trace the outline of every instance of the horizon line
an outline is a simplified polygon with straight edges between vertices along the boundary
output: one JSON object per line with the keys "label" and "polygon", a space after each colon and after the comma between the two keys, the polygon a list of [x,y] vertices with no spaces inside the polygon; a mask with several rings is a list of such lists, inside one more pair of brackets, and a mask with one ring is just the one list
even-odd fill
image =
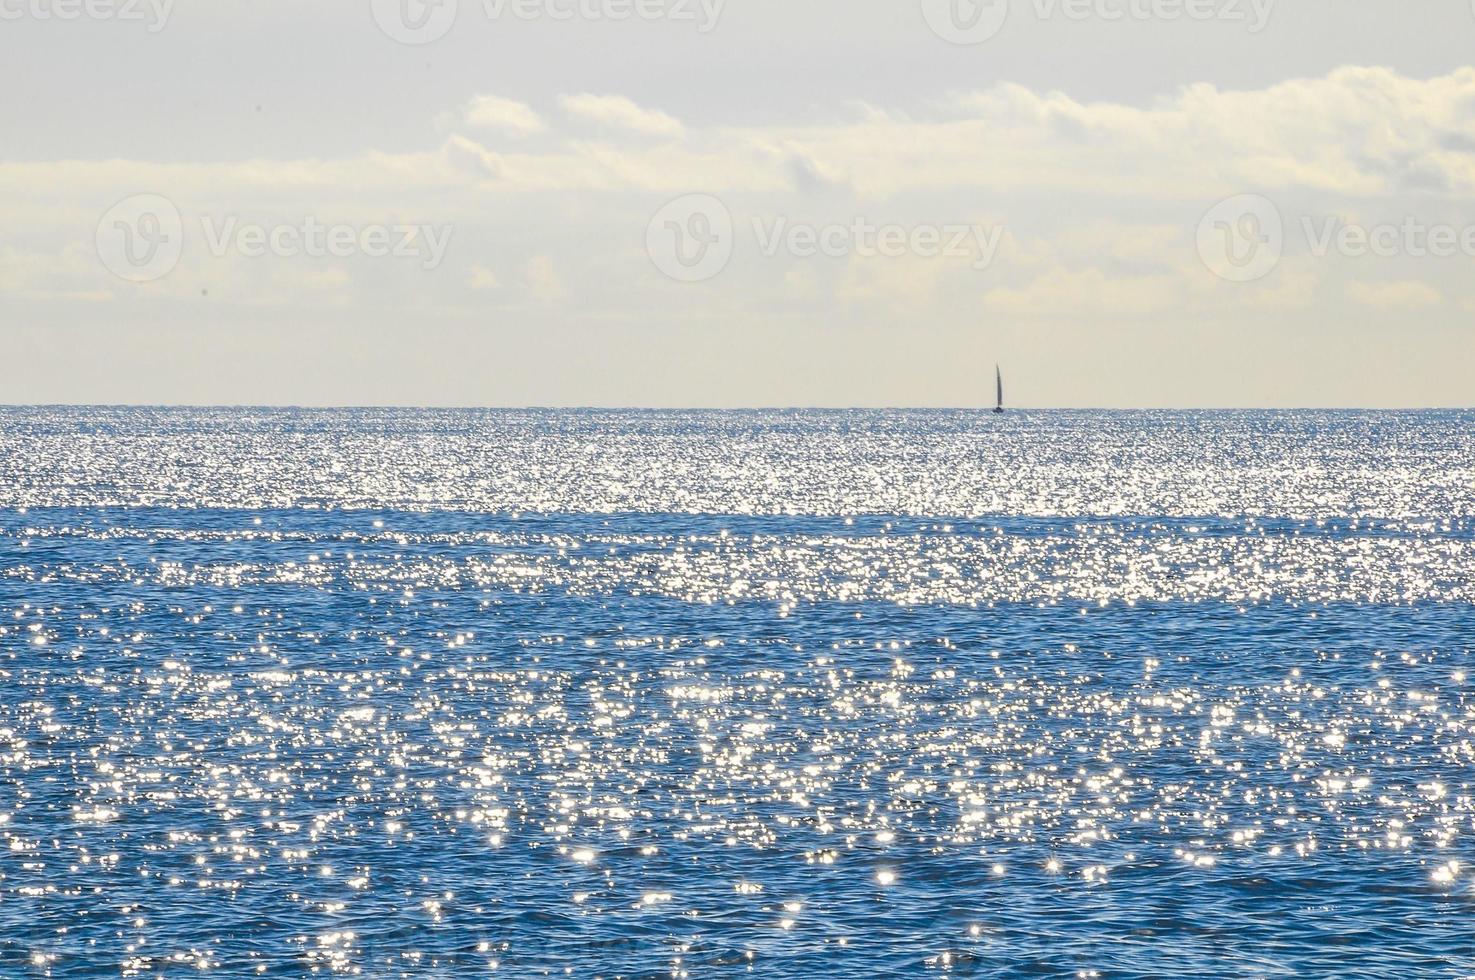
{"label": "horizon line", "polygon": [[[140,402],[18,402],[0,404],[0,411],[19,409],[157,409],[339,411],[377,410],[428,411],[510,411],[579,412],[602,411],[657,412],[974,412],[995,415],[994,407],[984,405],[948,406],[898,405],[788,405],[692,406],[511,404],[471,405],[432,405],[400,403],[374,404],[355,404]],[[1269,406],[1019,406],[1006,407],[1005,413],[1044,412],[1375,412],[1399,413],[1475,411],[1475,405],[1375,406],[1319,405]]]}

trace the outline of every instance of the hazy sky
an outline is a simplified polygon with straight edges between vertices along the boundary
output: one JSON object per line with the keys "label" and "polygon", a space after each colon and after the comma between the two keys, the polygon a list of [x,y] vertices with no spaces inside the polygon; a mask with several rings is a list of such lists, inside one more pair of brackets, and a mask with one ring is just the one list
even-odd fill
{"label": "hazy sky", "polygon": [[1471,406],[1475,397],[1475,17],[1467,0],[812,0],[417,0],[0,0],[0,333],[6,354],[0,402],[486,405],[978,405],[991,399],[993,362],[1003,362],[1014,402],[1035,406]]}

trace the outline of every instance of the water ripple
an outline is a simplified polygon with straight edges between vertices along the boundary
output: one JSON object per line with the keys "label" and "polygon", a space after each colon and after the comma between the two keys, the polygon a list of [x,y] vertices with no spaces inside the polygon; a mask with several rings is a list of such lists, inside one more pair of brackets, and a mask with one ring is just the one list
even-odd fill
{"label": "water ripple", "polygon": [[0,843],[0,975],[460,975],[495,970],[510,976],[867,976],[932,972],[965,976],[1458,976],[1475,971],[1468,924],[1475,892],[1475,722],[1470,419],[1461,415],[1043,415],[996,422],[958,413],[236,413],[44,409],[0,413]]}

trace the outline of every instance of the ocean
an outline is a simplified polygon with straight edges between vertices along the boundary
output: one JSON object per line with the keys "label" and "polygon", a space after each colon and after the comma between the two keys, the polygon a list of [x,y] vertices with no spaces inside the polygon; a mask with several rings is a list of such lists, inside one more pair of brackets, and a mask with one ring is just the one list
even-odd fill
{"label": "ocean", "polygon": [[1475,965],[1475,413],[792,411],[712,412],[13,408],[0,417],[0,976],[720,977],[1470,977]]}

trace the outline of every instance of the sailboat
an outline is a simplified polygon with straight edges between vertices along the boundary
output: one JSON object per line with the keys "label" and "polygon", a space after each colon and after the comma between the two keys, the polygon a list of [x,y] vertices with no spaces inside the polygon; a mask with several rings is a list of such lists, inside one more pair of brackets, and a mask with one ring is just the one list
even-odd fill
{"label": "sailboat", "polygon": [[1005,412],[1004,403],[1004,395],[1002,377],[1000,366],[996,365],[996,377],[997,397],[996,406],[994,410],[994,414],[1002,414]]}

